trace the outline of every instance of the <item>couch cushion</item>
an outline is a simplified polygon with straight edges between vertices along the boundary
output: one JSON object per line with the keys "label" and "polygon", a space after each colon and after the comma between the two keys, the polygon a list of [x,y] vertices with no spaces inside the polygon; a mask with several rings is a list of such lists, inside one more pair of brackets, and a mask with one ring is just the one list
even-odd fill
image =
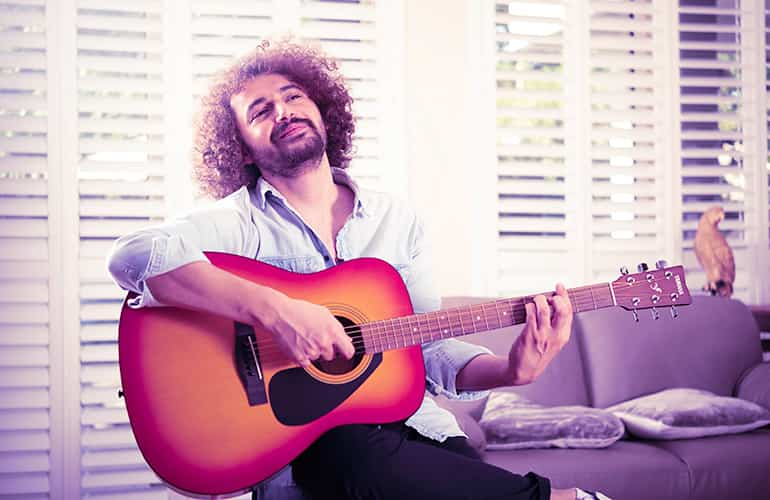
{"label": "couch cushion", "polygon": [[487,451],[485,461],[519,474],[531,471],[549,478],[553,487],[560,488],[578,487],[589,490],[598,490],[612,498],[627,500],[679,500],[689,498],[689,474],[686,465],[676,456],[664,450],[638,442],[619,441],[605,449],[542,449]]}
{"label": "couch cushion", "polygon": [[720,500],[729,498],[751,499],[770,498],[770,429],[761,429],[749,433],[705,438],[693,440],[661,441],[649,442],[660,449],[674,454],[684,462],[690,471],[692,498],[703,500]]}
{"label": "couch cushion", "polygon": [[631,313],[620,308],[589,312],[575,316],[576,339],[581,343],[586,369],[586,377],[593,407],[605,407],[671,387],[689,387],[707,390],[719,395],[731,396],[738,379],[747,368],[761,361],[761,350],[758,330],[750,311],[739,301],[718,297],[695,296],[691,305],[678,308],[679,317],[673,319],[666,309],[660,310],[660,320],[651,319],[649,311],[639,311],[640,322],[634,322]]}
{"label": "couch cushion", "polygon": [[762,427],[770,424],[770,411],[754,403],[737,398],[715,395],[707,391],[685,388],[675,388],[631,400],[606,409],[622,419],[630,434],[641,438],[654,439],[689,439],[707,436],[741,433]]}
{"label": "couch cushion", "polygon": [[[581,405],[589,407],[589,399],[584,374],[580,351],[574,337],[574,325],[573,328],[573,337],[546,369],[533,383],[506,389],[521,395],[534,402],[549,406]],[[507,357],[513,342],[523,329],[523,325],[515,326],[494,331],[461,337],[462,340],[485,346],[496,354]],[[478,303],[494,300],[475,297],[444,297],[441,308],[445,308],[474,303]]]}
{"label": "couch cushion", "polygon": [[561,448],[606,448],[624,435],[624,425],[618,418],[608,411],[582,406],[570,406],[548,407],[533,403],[518,395],[508,392],[493,391],[489,398],[480,423],[487,439],[487,449],[515,449],[556,447]]}

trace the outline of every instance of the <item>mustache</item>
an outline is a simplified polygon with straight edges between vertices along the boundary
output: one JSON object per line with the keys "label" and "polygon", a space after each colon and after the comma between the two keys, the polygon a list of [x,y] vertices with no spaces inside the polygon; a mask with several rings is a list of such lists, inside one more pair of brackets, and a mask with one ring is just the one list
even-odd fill
{"label": "mustache", "polygon": [[298,118],[294,118],[284,123],[279,123],[273,130],[270,138],[273,143],[285,132],[285,130],[289,127],[295,124],[301,123],[313,130],[315,130],[315,127],[311,121],[307,119]]}

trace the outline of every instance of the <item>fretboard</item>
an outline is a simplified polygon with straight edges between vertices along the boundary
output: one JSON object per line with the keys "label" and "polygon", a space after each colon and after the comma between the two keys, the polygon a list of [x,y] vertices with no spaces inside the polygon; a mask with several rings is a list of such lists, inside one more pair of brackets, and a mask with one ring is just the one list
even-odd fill
{"label": "fretboard", "polygon": [[[527,296],[457,307],[432,312],[394,318],[362,324],[359,326],[367,353],[375,353],[412,346],[438,340],[494,330],[526,322],[525,304],[533,301],[534,295]],[[603,283],[566,290],[575,313],[615,306],[615,301],[610,283]],[[541,294],[547,297],[554,296],[554,291]]]}

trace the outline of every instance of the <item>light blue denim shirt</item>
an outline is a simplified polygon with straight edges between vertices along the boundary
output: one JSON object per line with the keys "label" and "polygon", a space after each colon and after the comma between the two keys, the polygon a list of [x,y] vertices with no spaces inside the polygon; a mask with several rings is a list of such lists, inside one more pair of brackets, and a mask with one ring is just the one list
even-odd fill
{"label": "light blue denim shirt", "polygon": [[[116,241],[108,260],[109,271],[119,286],[140,294],[130,305],[134,307],[161,306],[144,283],[146,279],[168,272],[188,263],[207,260],[203,251],[227,252],[253,258],[293,272],[304,273],[316,272],[335,265],[333,256],[320,239],[275,187],[261,177],[252,191],[244,187],[216,202],[164,223],[123,236]],[[404,280],[416,313],[437,310],[440,306],[440,298],[433,284],[430,263],[422,223],[406,203],[386,194],[360,189],[343,170],[334,168],[333,175],[335,183],[348,185],[355,193],[354,211],[336,236],[336,256],[342,260],[364,257],[376,257],[393,264]],[[491,351],[454,339],[445,339],[423,345],[427,391],[456,399],[473,399],[484,396],[486,392],[458,392],[455,383],[456,375],[472,358]],[[464,436],[452,414],[437,405],[426,393],[420,408],[405,423],[423,435],[442,442],[449,436]]]}

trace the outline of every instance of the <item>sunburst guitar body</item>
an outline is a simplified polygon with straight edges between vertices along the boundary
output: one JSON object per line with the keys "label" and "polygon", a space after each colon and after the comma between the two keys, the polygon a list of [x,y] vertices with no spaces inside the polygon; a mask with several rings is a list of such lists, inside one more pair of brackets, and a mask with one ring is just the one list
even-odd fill
{"label": "sunburst guitar body", "polygon": [[[172,307],[131,308],[124,302],[119,327],[119,358],[122,387],[131,427],[145,460],[162,480],[183,493],[204,496],[237,494],[272,476],[306,449],[319,436],[333,427],[356,423],[386,423],[408,418],[419,406],[424,396],[424,368],[420,345],[430,341],[523,323],[525,298],[504,300],[414,316],[408,292],[399,274],[389,264],[374,258],[355,259],[315,274],[296,274],[250,259],[225,253],[206,253],[212,264],[240,277],[280,291],[293,298],[306,300],[327,307],[343,324],[357,351],[352,360],[318,361],[304,369],[282,353],[271,334],[255,326],[238,323],[216,315]],[[619,305],[612,283],[569,290],[575,311]],[[676,305],[690,302],[679,267],[657,272],[665,285],[669,280],[677,296]],[[633,309],[650,307],[650,298],[644,297]],[[663,272],[676,272],[679,288]]]}

